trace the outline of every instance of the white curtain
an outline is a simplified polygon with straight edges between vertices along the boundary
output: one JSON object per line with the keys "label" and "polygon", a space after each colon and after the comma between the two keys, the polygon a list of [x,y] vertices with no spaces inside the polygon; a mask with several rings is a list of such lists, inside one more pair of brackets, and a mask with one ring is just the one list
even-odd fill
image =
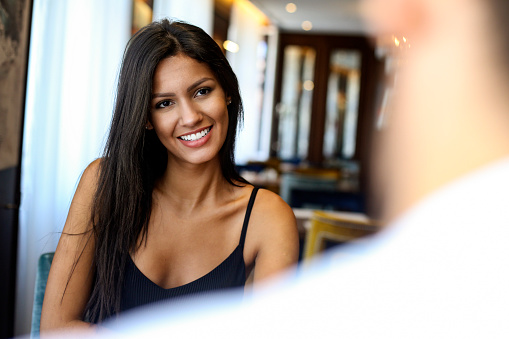
{"label": "white curtain", "polygon": [[70,0],[66,1],[52,0],[34,0],[32,21],[22,161],[21,193],[22,197],[20,212],[17,276],[15,335],[23,335],[30,331],[34,284],[38,257],[45,252],[54,251],[66,218],[67,212],[80,175],[88,163],[101,155],[112,113],[115,85],[123,51],[130,34],[132,0]]}
{"label": "white curtain", "polygon": [[[238,44],[240,49],[236,53],[228,52],[227,57],[238,79],[244,106],[244,128],[240,130],[236,145],[235,156],[237,163],[245,163],[250,160],[258,160],[262,161],[268,159],[273,98],[277,39],[277,30],[273,27],[267,26],[267,17],[247,1],[235,1],[232,7],[231,20],[228,32],[228,39]],[[264,42],[265,34],[268,41]],[[266,72],[262,71],[266,68]]]}
{"label": "white curtain", "polygon": [[172,18],[181,20],[192,24],[201,28],[210,35],[212,36],[213,28],[214,0],[153,0],[153,20],[159,20],[163,18]]}

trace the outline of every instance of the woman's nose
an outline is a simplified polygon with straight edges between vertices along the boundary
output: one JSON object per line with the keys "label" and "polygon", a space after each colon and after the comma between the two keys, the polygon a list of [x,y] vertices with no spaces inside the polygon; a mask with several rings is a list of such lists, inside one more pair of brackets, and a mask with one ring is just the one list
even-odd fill
{"label": "woman's nose", "polygon": [[192,102],[183,102],[181,103],[180,116],[180,121],[183,126],[194,126],[198,124],[203,118],[203,116],[198,106],[193,104]]}

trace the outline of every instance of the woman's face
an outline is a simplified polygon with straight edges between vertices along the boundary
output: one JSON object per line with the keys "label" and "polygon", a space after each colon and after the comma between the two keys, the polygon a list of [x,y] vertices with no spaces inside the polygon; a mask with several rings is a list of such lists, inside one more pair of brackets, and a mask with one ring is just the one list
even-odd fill
{"label": "woman's face", "polygon": [[227,96],[207,64],[199,62],[182,54],[163,59],[156,68],[153,81],[153,89],[151,105],[151,118],[147,128],[154,129],[159,139],[168,151],[169,161],[174,161],[193,164],[201,164],[216,158],[227,136],[228,125]]}

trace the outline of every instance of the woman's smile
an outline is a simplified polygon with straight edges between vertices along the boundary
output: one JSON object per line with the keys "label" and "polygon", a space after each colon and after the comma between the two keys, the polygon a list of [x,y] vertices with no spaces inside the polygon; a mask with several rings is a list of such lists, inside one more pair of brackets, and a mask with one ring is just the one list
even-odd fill
{"label": "woman's smile", "polygon": [[191,132],[177,137],[180,141],[183,144],[188,147],[193,147],[191,148],[199,147],[203,145],[210,139],[210,135],[212,128],[212,126],[208,126],[210,127],[202,128],[195,132]]}

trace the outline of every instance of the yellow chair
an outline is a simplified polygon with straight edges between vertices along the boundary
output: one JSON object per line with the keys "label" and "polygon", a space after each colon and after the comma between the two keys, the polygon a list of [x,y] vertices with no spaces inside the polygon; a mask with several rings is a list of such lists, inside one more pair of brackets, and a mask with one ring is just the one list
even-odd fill
{"label": "yellow chair", "polygon": [[327,241],[340,242],[347,242],[373,234],[378,230],[378,226],[372,221],[367,218],[364,220],[360,218],[349,218],[339,213],[318,211],[314,211],[310,221],[310,226],[306,233],[304,247],[304,261],[309,260],[318,253],[323,251]]}

